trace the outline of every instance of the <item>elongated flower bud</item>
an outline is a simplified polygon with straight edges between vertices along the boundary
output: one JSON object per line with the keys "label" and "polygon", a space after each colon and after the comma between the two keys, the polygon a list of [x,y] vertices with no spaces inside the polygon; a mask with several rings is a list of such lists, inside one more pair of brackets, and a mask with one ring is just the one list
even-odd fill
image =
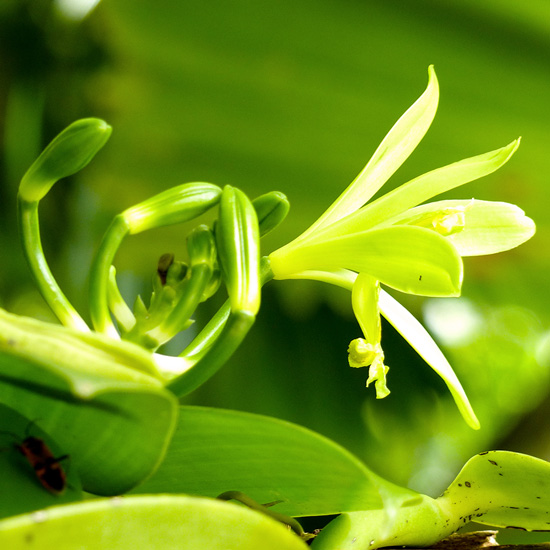
{"label": "elongated flower bud", "polygon": [[244,311],[256,316],[260,303],[259,258],[259,232],[257,216],[251,202],[243,192],[230,186],[226,186],[223,191],[220,206],[219,222],[216,229],[216,236],[220,263],[233,311]]}
{"label": "elongated flower bud", "polygon": [[130,234],[136,234],[150,229],[179,223],[193,219],[205,212],[210,208],[218,203],[222,191],[218,186],[208,183],[197,182],[179,185],[158,194],[124,211],[122,215],[128,224]]}
{"label": "elongated flower bud", "polygon": [[19,190],[20,198],[28,202],[40,201],[58,180],[71,175],[85,167],[105,144],[110,136],[112,129],[107,123],[102,120],[94,118],[86,118],[74,122],[54,138],[27,171],[22,179]]}

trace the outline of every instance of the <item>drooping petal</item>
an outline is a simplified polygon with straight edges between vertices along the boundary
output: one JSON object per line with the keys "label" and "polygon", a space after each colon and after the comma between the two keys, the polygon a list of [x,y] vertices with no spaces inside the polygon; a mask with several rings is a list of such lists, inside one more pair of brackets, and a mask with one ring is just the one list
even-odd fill
{"label": "drooping petal", "polygon": [[352,304],[353,310],[363,333],[364,337],[353,340],[350,344],[348,351],[349,355],[348,359],[351,367],[370,367],[367,386],[374,382],[376,389],[376,395],[378,399],[386,397],[390,392],[386,384],[386,375],[389,369],[384,363],[384,355],[381,345],[381,325],[379,305],[380,286],[378,281],[369,275],[362,273],[356,279],[352,292]]}
{"label": "drooping petal", "polygon": [[380,224],[386,224],[388,220],[413,207],[442,193],[487,175],[495,171],[507,162],[518,148],[520,140],[518,139],[503,148],[473,157],[468,158],[432,171],[418,177],[404,184],[329,227],[320,229],[313,238],[322,239],[329,235],[342,234],[364,230],[374,227]]}
{"label": "drooping petal", "polygon": [[428,229],[411,226],[390,226],[390,227],[341,236],[334,239],[304,245],[287,250],[279,249],[269,256],[272,271],[276,279],[292,278],[293,274],[305,271],[331,271],[342,268],[369,274],[384,284],[403,292],[428,296],[459,296],[462,280],[462,261],[455,248],[443,237]]}
{"label": "drooping petal", "polygon": [[437,78],[433,66],[429,66],[429,81],[426,90],[419,98],[401,117],[391,129],[377,149],[365,167],[355,179],[339,197],[312,226],[299,237],[300,241],[318,229],[326,226],[342,218],[359,208],[368,201],[403,163],[409,156],[424,136],[432,122],[437,109],[439,94],[439,88]]}
{"label": "drooping petal", "polygon": [[534,221],[525,215],[524,211],[515,205],[509,203],[477,200],[453,200],[439,201],[416,207],[388,221],[394,224],[416,224],[419,219],[427,220],[430,216],[435,220],[441,212],[463,209],[464,216],[464,225],[459,231],[451,231],[446,237],[454,245],[461,256],[472,256],[499,253],[516,247],[528,240],[534,235],[536,229]]}
{"label": "drooping petal", "polygon": [[479,429],[480,425],[461,384],[449,363],[437,345],[427,331],[413,315],[390,295],[382,290],[379,299],[379,306],[382,314],[409,343],[415,350],[442,378],[451,392],[459,410],[466,421],[472,428]]}
{"label": "drooping petal", "polygon": [[352,307],[365,339],[370,344],[376,344],[380,343],[381,335],[381,328],[380,313],[378,303],[380,288],[379,282],[373,277],[361,272],[358,276],[353,286],[352,295]]}

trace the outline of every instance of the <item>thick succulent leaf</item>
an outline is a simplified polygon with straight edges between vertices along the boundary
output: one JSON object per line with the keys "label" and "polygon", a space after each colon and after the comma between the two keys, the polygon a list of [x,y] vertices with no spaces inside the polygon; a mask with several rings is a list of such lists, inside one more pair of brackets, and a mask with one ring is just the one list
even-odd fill
{"label": "thick succulent leaf", "polygon": [[472,521],[497,527],[507,527],[527,530],[550,531],[550,463],[527,455],[504,451],[492,451],[477,455],[468,461],[457,477],[442,496],[437,501],[442,508],[449,507],[462,522]]}
{"label": "thick succulent leaf", "polygon": [[[36,472],[31,462],[18,449],[27,437],[39,438],[51,453],[54,459],[63,457],[64,453],[56,443],[32,421],[20,415],[13,409],[0,405],[0,518],[26,513],[49,506],[81,500],[82,494],[80,482],[76,468],[72,467],[70,457],[63,459],[57,464],[52,464],[48,471],[59,469],[59,476],[66,475],[66,483],[63,491],[52,491],[63,486],[54,484],[49,479],[53,474],[46,472]],[[40,478],[44,481],[50,490],[40,482]],[[54,479],[63,480],[58,477]]]}
{"label": "thick succulent leaf", "polygon": [[413,315],[388,293],[381,289],[379,300],[379,306],[382,314],[409,343],[426,362],[442,377],[450,391],[456,403],[459,410],[466,421],[472,428],[479,429],[480,425],[461,384],[449,363],[433,339],[423,326]]}
{"label": "thick succulent leaf", "polygon": [[58,444],[62,454],[70,454],[72,467],[80,475],[84,489],[93,493],[108,495],[124,493],[148,476],[161,460],[174,427],[177,410],[174,396],[164,388],[160,380],[143,371],[152,367],[131,344],[120,345],[120,353],[104,339],[94,342],[95,335],[82,337],[75,331],[0,312],[0,402],[15,409],[53,437]]}
{"label": "thick succulent leaf", "polygon": [[242,412],[196,407],[183,406],[180,412],[180,421],[162,465],[152,477],[133,491],[141,493],[162,492],[183,492],[213,497],[230,490],[241,491],[260,503],[280,501],[273,510],[292,516],[328,515],[348,510],[382,508],[383,500],[412,498],[417,494],[394,486],[373,474],[355,457],[335,443],[302,427],[276,419]]}
{"label": "thick succulent leaf", "polygon": [[462,262],[455,248],[440,235],[428,229],[410,226],[394,226],[342,236],[329,240],[310,243],[288,249],[280,249],[270,255],[271,268],[276,279],[284,279],[302,271],[321,270],[333,271],[339,267],[369,274],[384,284],[406,293],[429,296],[459,296],[462,279]]}
{"label": "thick succulent leaf", "polygon": [[453,533],[459,525],[452,522],[438,506],[435,500],[423,495],[418,495],[417,499],[409,504],[396,509],[390,522],[384,510],[375,510],[351,512],[340,515],[328,524],[313,542],[312,547],[315,550],[372,550],[383,547],[396,547],[409,546],[413,548],[419,548],[433,544]]}
{"label": "thick succulent leaf", "polygon": [[299,241],[314,233],[319,229],[335,222],[359,208],[369,200],[402,164],[409,156],[424,136],[432,122],[437,109],[439,94],[438,82],[433,67],[429,66],[429,81],[426,90],[414,104],[401,116],[381,143],[363,170],[340,196],[310,228],[299,237]]}
{"label": "thick succulent leaf", "polygon": [[474,200],[448,200],[432,202],[406,211],[387,221],[392,224],[416,224],[420,222],[424,223],[431,218],[435,220],[446,213],[453,210],[462,211],[464,218],[464,226],[446,236],[455,247],[461,256],[469,256],[484,255],[502,252],[517,247],[532,237],[536,230],[535,224],[532,219],[526,216],[523,210],[515,205],[502,202]]}
{"label": "thick succulent leaf", "polygon": [[404,184],[329,227],[321,229],[313,238],[318,239],[326,238],[329,234],[334,235],[364,230],[382,224],[391,223],[391,218],[440,194],[494,172],[507,162],[519,147],[519,138],[502,148],[473,157],[468,158],[426,173]]}
{"label": "thick succulent leaf", "polygon": [[28,549],[30,540],[33,548],[46,548],[60,550],[113,550],[133,550],[138,549],[159,550],[275,550],[307,550],[307,544],[281,524],[263,514],[235,504],[209,499],[170,495],[149,495],[98,500],[75,504],[54,507],[32,514],[18,516],[0,522],[0,547],[12,550]]}
{"label": "thick succulent leaf", "polygon": [[342,514],[326,527],[312,545],[315,550],[349,550],[404,546],[419,547],[431,545],[452,533],[470,521],[498,527],[507,527],[528,530],[550,531],[550,463],[525,455],[503,451],[490,451],[471,458],[444,494],[435,500],[424,495],[410,504],[397,508],[392,523],[388,525],[384,520],[382,509]]}

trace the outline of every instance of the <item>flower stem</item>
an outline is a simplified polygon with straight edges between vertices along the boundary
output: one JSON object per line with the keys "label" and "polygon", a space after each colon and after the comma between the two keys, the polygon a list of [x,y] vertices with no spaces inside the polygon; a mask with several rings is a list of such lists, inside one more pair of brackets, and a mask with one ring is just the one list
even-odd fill
{"label": "flower stem", "polygon": [[24,252],[34,278],[42,296],[63,325],[73,328],[82,332],[89,332],[89,328],[85,322],[60,289],[46,261],[42,247],[39,228],[38,207],[39,201],[26,201],[20,195],[18,199],[19,221],[20,231]]}
{"label": "flower stem", "polygon": [[113,220],[105,235],[92,265],[90,280],[90,312],[93,325],[97,331],[108,335],[119,340],[119,334],[111,318],[108,305],[109,277],[111,267],[116,253],[122,241],[129,231],[129,227],[128,223],[122,215],[118,215]]}
{"label": "flower stem", "polygon": [[255,316],[245,311],[237,311],[230,314],[225,325],[214,342],[203,357],[190,369],[170,382],[166,387],[178,397],[182,397],[199,387],[224,365],[238,347],[245,337],[255,320]]}

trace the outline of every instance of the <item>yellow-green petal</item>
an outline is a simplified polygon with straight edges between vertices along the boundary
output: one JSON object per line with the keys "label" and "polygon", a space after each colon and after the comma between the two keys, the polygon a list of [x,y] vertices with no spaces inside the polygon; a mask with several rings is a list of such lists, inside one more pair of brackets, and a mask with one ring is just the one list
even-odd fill
{"label": "yellow-green petal", "polygon": [[379,305],[382,314],[409,343],[415,350],[434,370],[443,379],[450,391],[460,412],[468,424],[475,429],[479,429],[480,425],[466,394],[461,384],[448,361],[427,331],[413,315],[390,295],[382,290],[380,294]]}
{"label": "yellow-green petal", "polygon": [[532,237],[536,230],[535,224],[531,218],[527,217],[522,209],[510,203],[476,200],[451,200],[434,202],[414,208],[393,220],[393,223],[415,223],[419,216],[437,216],[439,212],[452,209],[464,209],[464,224],[460,231],[453,232],[446,237],[455,247],[461,256],[472,256],[499,253],[517,247]]}
{"label": "yellow-green petal", "polygon": [[462,160],[426,173],[404,184],[353,213],[336,223],[317,232],[312,238],[318,240],[337,235],[364,230],[383,224],[392,223],[392,218],[415,206],[440,194],[492,173],[505,164],[515,152],[519,146],[519,138],[502,148]]}
{"label": "yellow-green petal", "polygon": [[299,237],[300,240],[313,233],[319,228],[324,227],[346,216],[366,203],[399,168],[420,142],[431,125],[437,109],[439,94],[439,87],[434,68],[429,66],[429,81],[426,90],[419,98],[401,117],[390,130],[365,167],[355,179],[340,196],[310,228]]}
{"label": "yellow-green petal", "polygon": [[279,249],[269,256],[271,268],[275,279],[293,278],[295,274],[306,271],[331,271],[341,268],[369,274],[384,284],[406,293],[428,296],[456,296],[460,294],[463,272],[462,261],[455,248],[443,237],[428,229],[410,226],[393,226],[385,228],[346,235],[334,239],[296,246],[289,250]]}

